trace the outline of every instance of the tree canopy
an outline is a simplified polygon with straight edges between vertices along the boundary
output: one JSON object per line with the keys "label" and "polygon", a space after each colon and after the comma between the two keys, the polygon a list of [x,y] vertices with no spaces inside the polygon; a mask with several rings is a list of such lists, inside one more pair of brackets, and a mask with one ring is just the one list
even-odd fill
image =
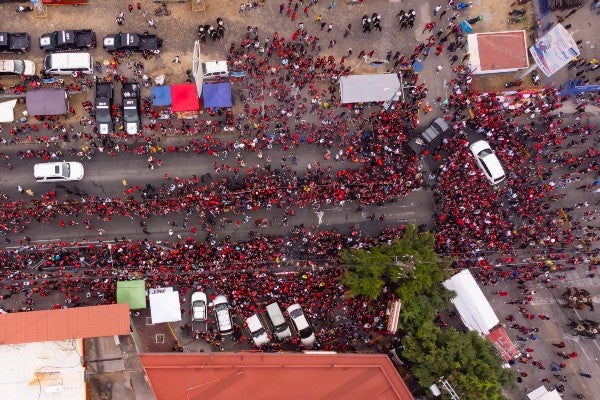
{"label": "tree canopy", "polygon": [[400,327],[406,335],[403,341],[404,350],[401,355],[413,364],[412,372],[423,387],[428,387],[445,376],[463,400],[497,400],[502,398],[501,388],[513,380],[513,371],[502,368],[500,358],[491,343],[474,332],[462,333],[453,328],[442,330],[433,322],[437,312],[448,309],[455,294],[444,287],[441,283],[450,276],[451,260],[445,260],[435,253],[435,238],[432,233],[419,231],[415,225],[409,225],[401,238],[390,244],[384,244],[367,249],[357,249],[342,252],[341,260],[348,268],[341,280],[349,288],[347,295],[352,296],[364,296],[374,300],[380,298],[385,291],[391,291],[403,301],[400,316]]}
{"label": "tree canopy", "polygon": [[401,355],[415,364],[411,371],[422,386],[426,387],[438,382],[440,377],[445,377],[463,400],[496,400],[503,399],[501,392],[502,387],[514,381],[513,370],[502,368],[500,359],[491,342],[481,337],[475,332],[460,332],[453,328],[444,331],[430,322],[426,322],[415,332],[410,334],[403,340],[404,350]]}

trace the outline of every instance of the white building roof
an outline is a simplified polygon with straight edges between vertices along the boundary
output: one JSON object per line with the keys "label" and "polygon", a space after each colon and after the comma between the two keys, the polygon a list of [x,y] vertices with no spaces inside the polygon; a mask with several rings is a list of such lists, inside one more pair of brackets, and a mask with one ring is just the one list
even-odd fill
{"label": "white building roof", "polygon": [[491,329],[500,322],[469,270],[464,270],[444,282],[443,285],[448,289],[456,292],[457,296],[452,300],[465,326],[470,330],[477,331],[483,335],[487,335]]}
{"label": "white building roof", "polygon": [[59,400],[80,400],[86,398],[86,386],[84,378],[84,368],[82,364],[83,348],[83,339],[70,339],[69,340],[20,344],[0,345],[0,367],[2,371],[0,375],[0,386],[4,394],[3,398],[18,399]]}

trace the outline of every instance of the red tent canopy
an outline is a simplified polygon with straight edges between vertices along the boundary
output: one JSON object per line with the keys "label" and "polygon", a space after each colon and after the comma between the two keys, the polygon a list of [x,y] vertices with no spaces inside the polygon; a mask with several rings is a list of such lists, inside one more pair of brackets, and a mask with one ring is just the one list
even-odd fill
{"label": "red tent canopy", "polygon": [[196,111],[200,109],[199,99],[197,95],[196,88],[195,84],[175,84],[171,86],[171,90],[172,104],[171,108],[173,112]]}

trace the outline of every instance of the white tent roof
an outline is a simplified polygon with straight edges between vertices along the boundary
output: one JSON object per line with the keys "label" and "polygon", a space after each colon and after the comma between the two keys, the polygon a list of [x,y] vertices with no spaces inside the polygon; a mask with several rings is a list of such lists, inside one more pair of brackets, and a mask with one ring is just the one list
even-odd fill
{"label": "white tent roof", "polygon": [[498,324],[499,320],[469,270],[464,270],[444,282],[443,285],[448,289],[456,292],[457,296],[452,300],[466,327],[471,330],[476,331],[483,335],[489,334],[490,329]]}
{"label": "white tent roof", "polygon": [[155,293],[149,295],[152,321],[153,324],[167,322],[181,321],[182,318],[178,291],[171,291],[173,292]]}
{"label": "white tent roof", "polygon": [[15,99],[16,100],[11,100],[0,103],[0,123],[14,122],[14,107],[16,106],[17,100]]}
{"label": "white tent roof", "polygon": [[344,76],[340,78],[340,87],[342,104],[364,102],[373,102],[388,101],[395,97],[401,86],[400,81],[397,74],[370,74],[368,75],[356,75]]}
{"label": "white tent roof", "polygon": [[563,400],[557,390],[548,391],[544,386],[540,386],[540,387],[531,392],[527,395],[529,400]]}

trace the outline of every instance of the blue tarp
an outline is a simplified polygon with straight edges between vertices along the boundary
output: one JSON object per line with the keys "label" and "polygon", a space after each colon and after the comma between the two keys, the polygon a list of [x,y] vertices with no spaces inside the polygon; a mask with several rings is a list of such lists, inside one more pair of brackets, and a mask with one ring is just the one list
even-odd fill
{"label": "blue tarp", "polygon": [[202,92],[204,108],[211,108],[232,107],[232,103],[231,88],[230,83],[203,83],[203,88]]}
{"label": "blue tarp", "polygon": [[171,90],[170,86],[153,86],[152,89],[153,106],[168,106],[172,105]]}

